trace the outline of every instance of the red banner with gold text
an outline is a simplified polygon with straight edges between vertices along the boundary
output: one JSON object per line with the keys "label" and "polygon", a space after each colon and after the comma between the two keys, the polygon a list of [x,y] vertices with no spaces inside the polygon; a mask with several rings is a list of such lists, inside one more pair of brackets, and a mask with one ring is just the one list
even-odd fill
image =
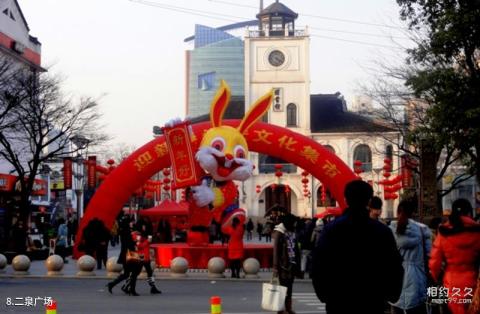
{"label": "red banner with gold text", "polygon": [[198,184],[199,176],[200,172],[199,167],[194,158],[194,152],[188,128],[189,122],[187,121],[170,128],[165,126],[163,129],[169,153],[172,166],[173,177],[172,188],[176,189]]}
{"label": "red banner with gold text", "polygon": [[63,161],[63,165],[64,185],[64,189],[72,189],[72,158],[70,157],[64,157]]}

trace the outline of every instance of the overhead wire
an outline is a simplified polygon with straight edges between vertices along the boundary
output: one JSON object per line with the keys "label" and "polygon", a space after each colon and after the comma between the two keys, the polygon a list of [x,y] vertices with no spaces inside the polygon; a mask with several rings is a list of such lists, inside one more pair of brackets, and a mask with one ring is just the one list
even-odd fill
{"label": "overhead wire", "polygon": [[[305,13],[298,12],[299,15],[309,17],[329,20],[347,23],[350,23],[366,25],[370,26],[383,27],[397,29],[402,29],[404,28],[398,26],[385,24],[375,23],[356,20],[345,19],[339,18],[331,17],[316,15]],[[258,9],[258,7],[257,6],[241,4],[223,0],[209,0],[207,1],[220,3],[239,7],[252,8]]]}
{"label": "overhead wire", "polygon": [[[215,12],[188,8],[176,6],[145,0],[128,0],[131,2],[158,8],[187,14],[232,22],[236,22],[247,20],[249,18],[224,14],[220,14]],[[351,43],[385,48],[402,49],[397,47],[362,41],[334,37],[317,34],[309,34],[313,37],[321,38],[338,41]],[[359,35],[368,36],[385,37],[407,39],[401,37],[384,35],[384,36],[375,34],[345,31],[340,30],[324,29],[316,27],[311,27],[309,28],[321,31],[326,31]],[[210,1],[230,3],[230,2],[218,0],[208,0]],[[241,5],[247,7],[252,7],[254,6]]]}

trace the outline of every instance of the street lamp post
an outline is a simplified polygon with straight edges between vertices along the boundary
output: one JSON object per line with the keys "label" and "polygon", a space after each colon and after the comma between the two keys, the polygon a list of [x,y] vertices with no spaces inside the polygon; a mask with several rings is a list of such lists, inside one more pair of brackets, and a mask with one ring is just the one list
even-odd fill
{"label": "street lamp post", "polygon": [[75,179],[75,189],[74,189],[76,196],[77,221],[80,221],[80,218],[83,217],[83,202],[82,198],[83,194],[84,176],[84,160],[82,156],[78,155],[75,160],[75,169],[73,174]]}
{"label": "street lamp post", "polygon": [[84,190],[84,173],[85,169],[84,164],[84,159],[81,152],[85,151],[88,155],[88,146],[91,141],[83,135],[78,134],[70,138],[72,143],[76,146],[78,155],[75,159],[75,170],[73,174],[75,179],[75,188],[77,212],[77,223],[79,223],[81,217],[83,217],[83,198],[82,198]]}

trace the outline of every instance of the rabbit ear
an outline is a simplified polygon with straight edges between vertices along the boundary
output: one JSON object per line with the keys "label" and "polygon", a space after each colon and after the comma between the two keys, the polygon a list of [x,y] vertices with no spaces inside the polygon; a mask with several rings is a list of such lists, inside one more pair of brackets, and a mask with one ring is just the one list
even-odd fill
{"label": "rabbit ear", "polygon": [[230,88],[224,80],[221,80],[219,89],[218,89],[216,94],[211,104],[210,115],[210,120],[212,124],[212,127],[216,127],[221,126],[221,121],[227,106],[230,100]]}
{"label": "rabbit ear", "polygon": [[273,89],[267,93],[257,100],[247,113],[243,119],[238,129],[240,133],[245,134],[248,130],[248,128],[252,125],[264,115],[268,110],[272,102],[273,96]]}

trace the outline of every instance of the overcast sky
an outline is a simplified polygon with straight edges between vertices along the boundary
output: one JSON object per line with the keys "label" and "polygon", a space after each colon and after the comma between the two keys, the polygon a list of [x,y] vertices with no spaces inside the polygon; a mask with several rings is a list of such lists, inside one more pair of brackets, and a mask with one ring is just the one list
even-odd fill
{"label": "overcast sky", "polygon": [[[65,79],[64,89],[78,96],[101,97],[100,102],[106,131],[114,138],[113,143],[124,143],[139,147],[152,139],[152,125],[162,125],[170,118],[184,116],[185,96],[185,50],[193,48],[182,40],[193,34],[195,23],[216,27],[239,21],[253,19],[258,12],[259,0],[153,0],[145,1],[111,0],[18,0],[30,28],[30,34],[37,37],[42,42],[42,64],[52,72],[61,74]],[[299,14],[296,28],[311,27],[311,42],[311,93],[331,93],[339,91],[349,100],[356,94],[356,82],[367,79],[362,66],[373,59],[392,54],[394,50],[380,46],[394,46],[389,35],[402,37],[401,29],[387,26],[400,26],[397,4],[392,0],[282,0],[283,3]],[[363,23],[344,22],[339,20],[355,20]],[[274,0],[264,0],[265,8]]]}

